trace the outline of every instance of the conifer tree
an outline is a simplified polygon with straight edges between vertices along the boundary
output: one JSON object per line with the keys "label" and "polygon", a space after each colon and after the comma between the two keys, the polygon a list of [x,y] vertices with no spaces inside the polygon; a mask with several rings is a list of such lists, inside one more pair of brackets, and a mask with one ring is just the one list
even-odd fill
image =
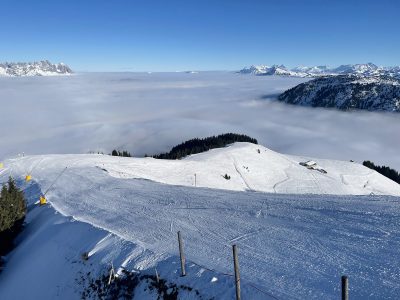
{"label": "conifer tree", "polygon": [[[15,184],[14,180],[10,177],[7,184],[4,184],[1,189],[0,196],[0,256],[5,254],[9,252],[13,247],[13,241],[14,239],[22,229],[23,224],[27,210],[26,204],[23,192]],[[1,266],[1,260],[0,263]]]}
{"label": "conifer tree", "polygon": [[22,224],[25,217],[26,211],[26,205],[23,192],[16,187],[14,180],[10,177],[7,184],[2,186],[0,197],[0,233],[7,230],[11,230],[15,229]]}

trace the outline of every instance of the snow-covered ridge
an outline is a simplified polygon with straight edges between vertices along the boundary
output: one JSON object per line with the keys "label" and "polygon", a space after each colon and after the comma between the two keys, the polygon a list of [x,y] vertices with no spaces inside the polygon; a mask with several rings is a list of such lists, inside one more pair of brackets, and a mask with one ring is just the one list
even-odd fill
{"label": "snow-covered ridge", "polygon": [[337,108],[342,110],[363,109],[373,111],[383,111],[400,112],[400,79],[387,76],[366,77],[343,75],[344,76],[326,77],[318,78],[298,85],[286,91],[279,96],[278,100],[291,104],[316,107],[328,107]]}
{"label": "snow-covered ridge", "polygon": [[[354,162],[338,161],[290,156],[278,153],[262,146],[249,143],[236,143],[226,148],[214,149],[206,152],[190,156],[182,160],[159,160],[148,158],[144,160],[139,158],[126,161],[123,165],[105,163],[101,166],[111,175],[120,178],[143,178],[168,184],[201,187],[242,191],[254,191],[274,193],[303,194],[323,194],[356,195],[383,194],[400,196],[400,185],[372,170]],[[301,164],[310,160],[316,161],[317,165],[315,169],[310,169],[301,165]],[[224,178],[225,174],[230,176],[229,181]],[[317,170],[318,169],[326,170],[326,174]],[[194,180],[194,174],[196,174],[196,184]]]}
{"label": "snow-covered ridge", "polygon": [[278,75],[282,76],[305,77],[335,76],[340,75],[376,76],[383,75],[395,77],[400,77],[400,66],[390,67],[384,67],[378,66],[372,63],[368,63],[366,64],[354,64],[342,65],[338,67],[318,66],[306,67],[308,66],[301,66],[290,69],[282,65],[274,65],[270,66],[264,65],[253,65],[242,69],[238,73],[244,74],[265,75]]}
{"label": "snow-covered ridge", "polygon": [[11,63],[7,62],[3,63],[0,63],[0,76],[18,77],[25,76],[46,76],[65,75],[69,75],[74,72],[64,63],[53,64],[47,60],[42,61],[32,62],[23,62]]}
{"label": "snow-covered ridge", "polygon": [[306,73],[304,72],[292,71],[288,69],[283,65],[274,65],[270,66],[264,65],[255,66],[257,65],[253,65],[251,66],[243,69],[239,71],[239,73],[244,74],[265,75],[275,75],[301,77],[306,77]]}
{"label": "snow-covered ridge", "polygon": [[[400,185],[373,170],[357,163],[352,162],[298,157],[281,154],[259,145],[248,143],[236,143],[225,148],[214,149],[203,153],[192,155],[180,160],[166,160],[150,158],[121,158],[105,155],[56,155],[26,158],[15,163],[13,169],[29,170],[36,165],[44,167],[42,160],[48,165],[80,166],[86,168],[91,168],[95,167],[113,177],[125,179],[145,179],[169,185],[190,186],[239,191],[252,191],[289,194],[325,194],[348,195],[364,195],[375,194],[400,196]],[[316,163],[315,168],[308,168],[302,165],[311,160]],[[225,173],[230,177],[229,181],[224,178]]]}

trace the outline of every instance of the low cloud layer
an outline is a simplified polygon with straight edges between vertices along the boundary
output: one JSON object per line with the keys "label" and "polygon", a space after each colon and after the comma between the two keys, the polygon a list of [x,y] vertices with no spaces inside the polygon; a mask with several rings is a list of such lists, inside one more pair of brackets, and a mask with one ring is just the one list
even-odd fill
{"label": "low cloud layer", "polygon": [[66,77],[0,78],[0,98],[2,103],[0,153],[0,158],[12,157],[24,152],[28,154],[69,153],[86,153],[90,151],[102,151],[107,154],[114,148],[128,150],[135,155],[154,154],[168,150],[174,145],[192,137],[201,137],[228,132],[244,133],[258,139],[260,143],[274,150],[290,154],[358,161],[369,159],[381,164],[385,164],[400,170],[400,158],[397,151],[400,147],[400,116],[388,113],[356,112],[342,112],[334,110],[296,107],[276,102],[272,100],[279,93],[308,79],[250,76],[220,72],[194,74],[178,73],[97,73],[82,74]]}

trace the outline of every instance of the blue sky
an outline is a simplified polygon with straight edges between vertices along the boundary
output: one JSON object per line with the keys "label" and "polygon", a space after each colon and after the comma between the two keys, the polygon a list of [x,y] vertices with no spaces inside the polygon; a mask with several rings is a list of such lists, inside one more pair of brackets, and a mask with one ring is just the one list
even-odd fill
{"label": "blue sky", "polygon": [[62,61],[79,71],[156,71],[195,70],[234,70],[250,64],[284,64],[288,66],[329,64],[333,66],[341,64],[373,62],[379,65],[400,65],[400,24],[398,16],[400,9],[400,1],[304,0],[225,1],[191,0],[130,1],[114,0],[101,1],[81,0],[50,0],[32,1],[0,0],[2,11],[0,31],[1,42],[0,61],[27,61],[48,59],[54,62]]}

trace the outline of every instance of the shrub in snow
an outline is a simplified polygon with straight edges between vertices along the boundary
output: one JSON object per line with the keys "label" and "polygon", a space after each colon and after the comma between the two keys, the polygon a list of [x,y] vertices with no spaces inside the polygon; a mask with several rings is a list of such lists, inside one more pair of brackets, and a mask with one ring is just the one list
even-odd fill
{"label": "shrub in snow", "polygon": [[87,261],[89,258],[89,253],[88,252],[84,252],[83,254],[82,252],[81,258],[82,256],[82,260]]}
{"label": "shrub in snow", "polygon": [[183,298],[184,299],[204,299],[198,290],[182,284],[178,285],[153,275],[147,274],[141,274],[137,272],[130,272],[122,268],[121,274],[109,283],[109,274],[106,272],[96,278],[90,277],[90,273],[88,273],[86,279],[84,275],[77,282],[87,285],[81,295],[81,299],[134,299],[139,298],[138,293],[143,297],[144,293],[150,299],[161,299],[174,300]]}
{"label": "shrub in snow", "polygon": [[226,174],[222,177],[225,178],[226,180],[230,180],[231,177],[227,174]]}

